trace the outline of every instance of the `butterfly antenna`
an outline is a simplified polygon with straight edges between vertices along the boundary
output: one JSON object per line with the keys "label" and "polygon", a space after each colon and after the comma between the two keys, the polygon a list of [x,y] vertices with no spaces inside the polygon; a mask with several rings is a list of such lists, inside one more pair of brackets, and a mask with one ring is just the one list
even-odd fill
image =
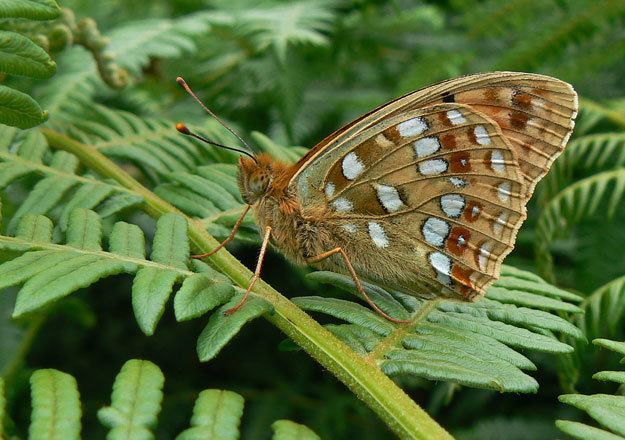
{"label": "butterfly antenna", "polygon": [[193,137],[208,144],[244,154],[250,157],[255,162],[257,162],[256,158],[250,153],[242,149],[227,146],[210,140],[204,137],[193,132],[184,124],[184,123],[180,122],[176,124],[176,130],[182,134]]}
{"label": "butterfly antenna", "polygon": [[212,111],[208,108],[194,92],[182,77],[177,77],[176,81],[180,86],[184,88],[186,92],[194,98],[207,113],[215,119],[225,128],[237,138],[248,150],[253,151],[252,149],[241,136],[240,136],[230,127],[223,121]]}

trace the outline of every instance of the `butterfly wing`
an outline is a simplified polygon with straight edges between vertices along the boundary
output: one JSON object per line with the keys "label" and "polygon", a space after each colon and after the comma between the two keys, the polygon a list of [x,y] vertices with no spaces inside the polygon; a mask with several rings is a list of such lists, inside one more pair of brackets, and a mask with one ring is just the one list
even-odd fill
{"label": "butterfly wing", "polygon": [[[572,129],[576,108],[576,96],[570,85],[551,78],[528,74],[497,73],[471,76],[449,81],[405,96],[364,116],[327,138],[301,161],[291,181],[306,212],[324,210],[325,225],[333,245],[345,248],[361,277],[412,293],[434,291],[465,299],[476,299],[498,275],[502,260],[513,248],[516,233],[525,217],[525,205],[535,185],[564,147]],[[336,259],[329,265],[341,266]]]}

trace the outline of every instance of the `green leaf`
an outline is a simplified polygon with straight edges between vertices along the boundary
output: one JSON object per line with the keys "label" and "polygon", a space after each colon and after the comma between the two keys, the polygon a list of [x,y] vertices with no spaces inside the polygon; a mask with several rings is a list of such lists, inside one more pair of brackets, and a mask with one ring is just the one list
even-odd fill
{"label": "green leaf", "polygon": [[43,243],[52,243],[52,237],[53,225],[51,220],[44,216],[31,214],[26,214],[21,220],[17,228],[16,237],[24,239],[28,241]]}
{"label": "green leaf", "polygon": [[172,213],[168,213],[159,218],[153,243],[153,248],[151,256],[153,261],[182,269],[187,269],[187,264],[190,254],[187,236],[187,220],[182,216]]}
{"label": "green leaf", "polygon": [[298,424],[288,420],[278,420],[272,424],[273,435],[272,440],[321,440],[321,438],[313,431],[305,425]]}
{"label": "green leaf", "polygon": [[234,288],[231,283],[226,279],[214,279],[204,274],[194,274],[184,280],[182,286],[175,296],[174,303],[175,316],[178,321],[184,321],[199,317],[216,307],[230,300],[234,293]]}
{"label": "green leaf", "polygon": [[271,305],[263,299],[255,297],[250,297],[241,309],[230,315],[224,315],[225,311],[237,305],[242,298],[242,294],[237,294],[229,302],[225,304],[212,314],[206,326],[201,333],[197,342],[197,350],[200,361],[204,362],[213,359],[226,344],[240,331],[244,324],[254,319],[271,310]]}
{"label": "green leaf", "polygon": [[0,71],[5,73],[30,77],[32,78],[43,79],[51,77],[56,71],[56,65],[50,58],[47,52],[29,39],[17,33],[4,31],[0,31]]}
{"label": "green leaf", "polygon": [[60,16],[60,9],[54,0],[0,0],[0,16],[4,18],[25,18],[33,20],[52,20]]}
{"label": "green leaf", "polygon": [[130,257],[138,259],[145,259],[145,240],[143,232],[138,226],[122,222],[117,222],[112,229],[110,237],[110,248],[111,252],[116,254]]}
{"label": "green leaf", "polygon": [[592,426],[577,422],[561,420],[556,420],[556,426],[561,430],[574,438],[581,440],[622,440],[623,437]]}
{"label": "green leaf", "polygon": [[[30,277],[19,292],[14,311],[13,316],[18,317],[26,313],[30,312],[59,299],[83,287],[87,287],[102,278],[124,272],[125,266],[121,261],[108,260],[97,255],[63,252],[58,252],[37,260],[35,274],[27,272],[20,274],[22,279]],[[5,263],[1,268],[10,263]]]}
{"label": "green leaf", "polygon": [[152,335],[160,318],[164,312],[166,303],[173,289],[173,285],[177,281],[179,274],[174,271],[153,267],[146,267],[138,271],[133,282],[132,291],[132,303],[135,316],[138,324],[142,331],[147,335]]}
{"label": "green leaf", "polygon": [[596,394],[591,396],[575,394],[567,394],[559,396],[559,401],[576,407],[587,412],[588,414],[602,425],[622,436],[625,436],[625,398],[622,396],[617,396],[602,394]]}
{"label": "green leaf", "polygon": [[593,339],[593,344],[603,347],[621,354],[625,356],[625,342],[621,342],[613,341],[605,339]]}
{"label": "green leaf", "polygon": [[35,371],[30,379],[32,390],[32,414],[29,432],[29,438],[35,440],[43,439],[50,440],[71,440],[80,438],[80,428],[81,408],[78,389],[74,377],[56,370],[48,369]]}
{"label": "green leaf", "polygon": [[69,216],[67,232],[67,244],[75,248],[96,251],[101,250],[101,242],[102,226],[100,217],[95,212],[84,209],[75,209]]}
{"label": "green leaf", "polygon": [[0,123],[24,129],[30,128],[38,125],[46,121],[48,117],[47,112],[44,112],[36,101],[26,94],[2,85],[0,85]]}
{"label": "green leaf", "polygon": [[134,440],[153,439],[155,435],[149,430],[156,425],[157,416],[160,411],[163,394],[164,377],[160,369],[151,362],[143,360],[130,360],[124,364],[114,383],[110,406],[98,410],[98,417],[101,423],[111,429],[106,439],[113,440]]}
{"label": "green leaf", "polygon": [[[293,302],[306,310],[324,313],[352,324],[327,327],[361,355],[377,360],[385,374],[418,376],[433,380],[444,380],[475,387],[496,389],[502,392],[536,392],[539,384],[521,370],[537,370],[531,361],[510,347],[526,348],[553,353],[568,353],[574,351],[571,346],[562,342],[549,332],[558,331],[578,338],[582,337],[581,331],[564,319],[540,309],[577,312],[582,309],[564,300],[579,302],[579,297],[549,286],[545,281],[530,273],[508,268],[504,283],[497,282],[487,293],[487,297],[475,303],[466,303],[441,299],[425,301],[396,292],[386,292],[378,286],[363,282],[364,290],[387,312],[392,311],[393,315],[402,316],[398,309],[406,314],[404,304],[410,304],[412,321],[409,325],[397,327],[367,308],[352,302],[334,298],[312,297],[293,298]],[[354,286],[348,276],[315,271],[309,278],[334,285],[354,293]],[[524,304],[529,307],[518,307],[514,303]],[[530,293],[536,291],[548,296]],[[526,287],[530,292],[520,290]]]}
{"label": "green leaf", "polygon": [[191,428],[186,430],[176,437],[176,440],[235,440],[239,439],[239,431],[238,429],[243,412],[244,400],[239,394],[230,391],[214,390],[206,390],[201,392],[195,404],[191,421]]}

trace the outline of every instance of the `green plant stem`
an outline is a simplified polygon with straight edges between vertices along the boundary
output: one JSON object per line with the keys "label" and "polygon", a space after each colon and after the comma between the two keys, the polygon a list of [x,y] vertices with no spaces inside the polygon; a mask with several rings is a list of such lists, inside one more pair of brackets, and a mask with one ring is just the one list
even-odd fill
{"label": "green plant stem", "polygon": [[[254,293],[268,301],[275,308],[273,313],[265,315],[266,319],[277,327],[347,386],[362,400],[379,415],[395,434],[405,439],[451,439],[451,435],[447,432],[410,398],[372,362],[366,361],[281,294],[261,280],[255,285]],[[156,217],[169,212],[182,214],[174,207],[151,192],[92,146],[78,142],[60,133],[44,128],[42,132],[52,147],[70,152],[78,157],[84,165],[106,177],[112,178],[125,187],[144,197],[146,213]],[[210,258],[211,264],[228,276],[238,285],[245,288],[253,274],[226,250],[221,250]],[[208,252],[219,244],[203,227],[201,220],[189,219],[189,239],[197,252]]]}

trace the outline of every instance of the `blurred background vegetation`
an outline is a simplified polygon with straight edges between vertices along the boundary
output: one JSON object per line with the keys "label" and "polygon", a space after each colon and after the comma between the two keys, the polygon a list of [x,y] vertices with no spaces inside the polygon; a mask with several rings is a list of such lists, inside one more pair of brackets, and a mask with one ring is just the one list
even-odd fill
{"label": "blurred background vegetation", "polygon": [[[625,209],[623,201],[625,154],[625,2],[618,0],[405,1],[317,0],[290,2],[246,0],[155,0],[148,2],[65,0],[61,26],[20,23],[22,31],[54,54],[58,73],[49,81],[10,77],[4,83],[30,94],[50,113],[49,125],[56,127],[97,119],[75,104],[93,103],[94,115],[99,105],[129,111],[142,117],[186,121],[222,140],[225,135],[175,83],[176,76],[183,75],[208,105],[247,138],[252,131],[262,132],[278,144],[310,147],[346,122],[394,97],[447,78],[480,71],[513,70],[550,74],[573,84],[581,97],[582,110],[570,153],[565,153],[537,191],[514,251],[506,263],[544,275],[557,284],[588,298],[586,318],[579,318],[590,339],[601,336],[623,341],[625,306]],[[196,392],[209,386],[237,391],[247,399],[242,438],[266,438],[272,421],[283,417],[305,423],[325,439],[379,439],[392,437],[383,424],[340,383],[320,369],[305,353],[281,350],[282,333],[261,321],[251,324],[214,362],[199,364],[194,340],[203,322],[177,323],[168,309],[154,337],[144,337],[133,320],[129,295],[131,278],[119,276],[105,280],[56,305],[46,319],[24,328],[9,321],[12,294],[0,295],[0,368],[13,375],[11,396],[18,426],[27,426],[29,410],[28,377],[33,368],[56,368],[76,375],[85,407],[84,438],[100,438],[104,431],[95,419],[95,410],[108,400],[113,377],[127,358],[149,358],[162,368],[167,378],[163,412],[158,425],[158,438],[168,438],[186,426]],[[557,402],[557,395],[570,391],[597,392],[602,388],[589,380],[592,372],[617,362],[585,344],[577,344],[577,353],[569,356],[531,356],[540,368],[534,376],[542,386],[536,395],[509,395],[417,380],[402,384],[414,399],[453,434],[462,439],[555,438],[555,418],[579,418],[581,414]],[[314,285],[280,256],[272,252],[264,266],[264,279],[289,295],[315,294]],[[252,268],[258,250],[252,239],[234,244],[232,251]],[[88,16],[95,21],[80,26],[76,24]],[[162,127],[163,136],[169,136],[174,127]],[[223,159],[231,162],[234,156],[221,152]]]}

